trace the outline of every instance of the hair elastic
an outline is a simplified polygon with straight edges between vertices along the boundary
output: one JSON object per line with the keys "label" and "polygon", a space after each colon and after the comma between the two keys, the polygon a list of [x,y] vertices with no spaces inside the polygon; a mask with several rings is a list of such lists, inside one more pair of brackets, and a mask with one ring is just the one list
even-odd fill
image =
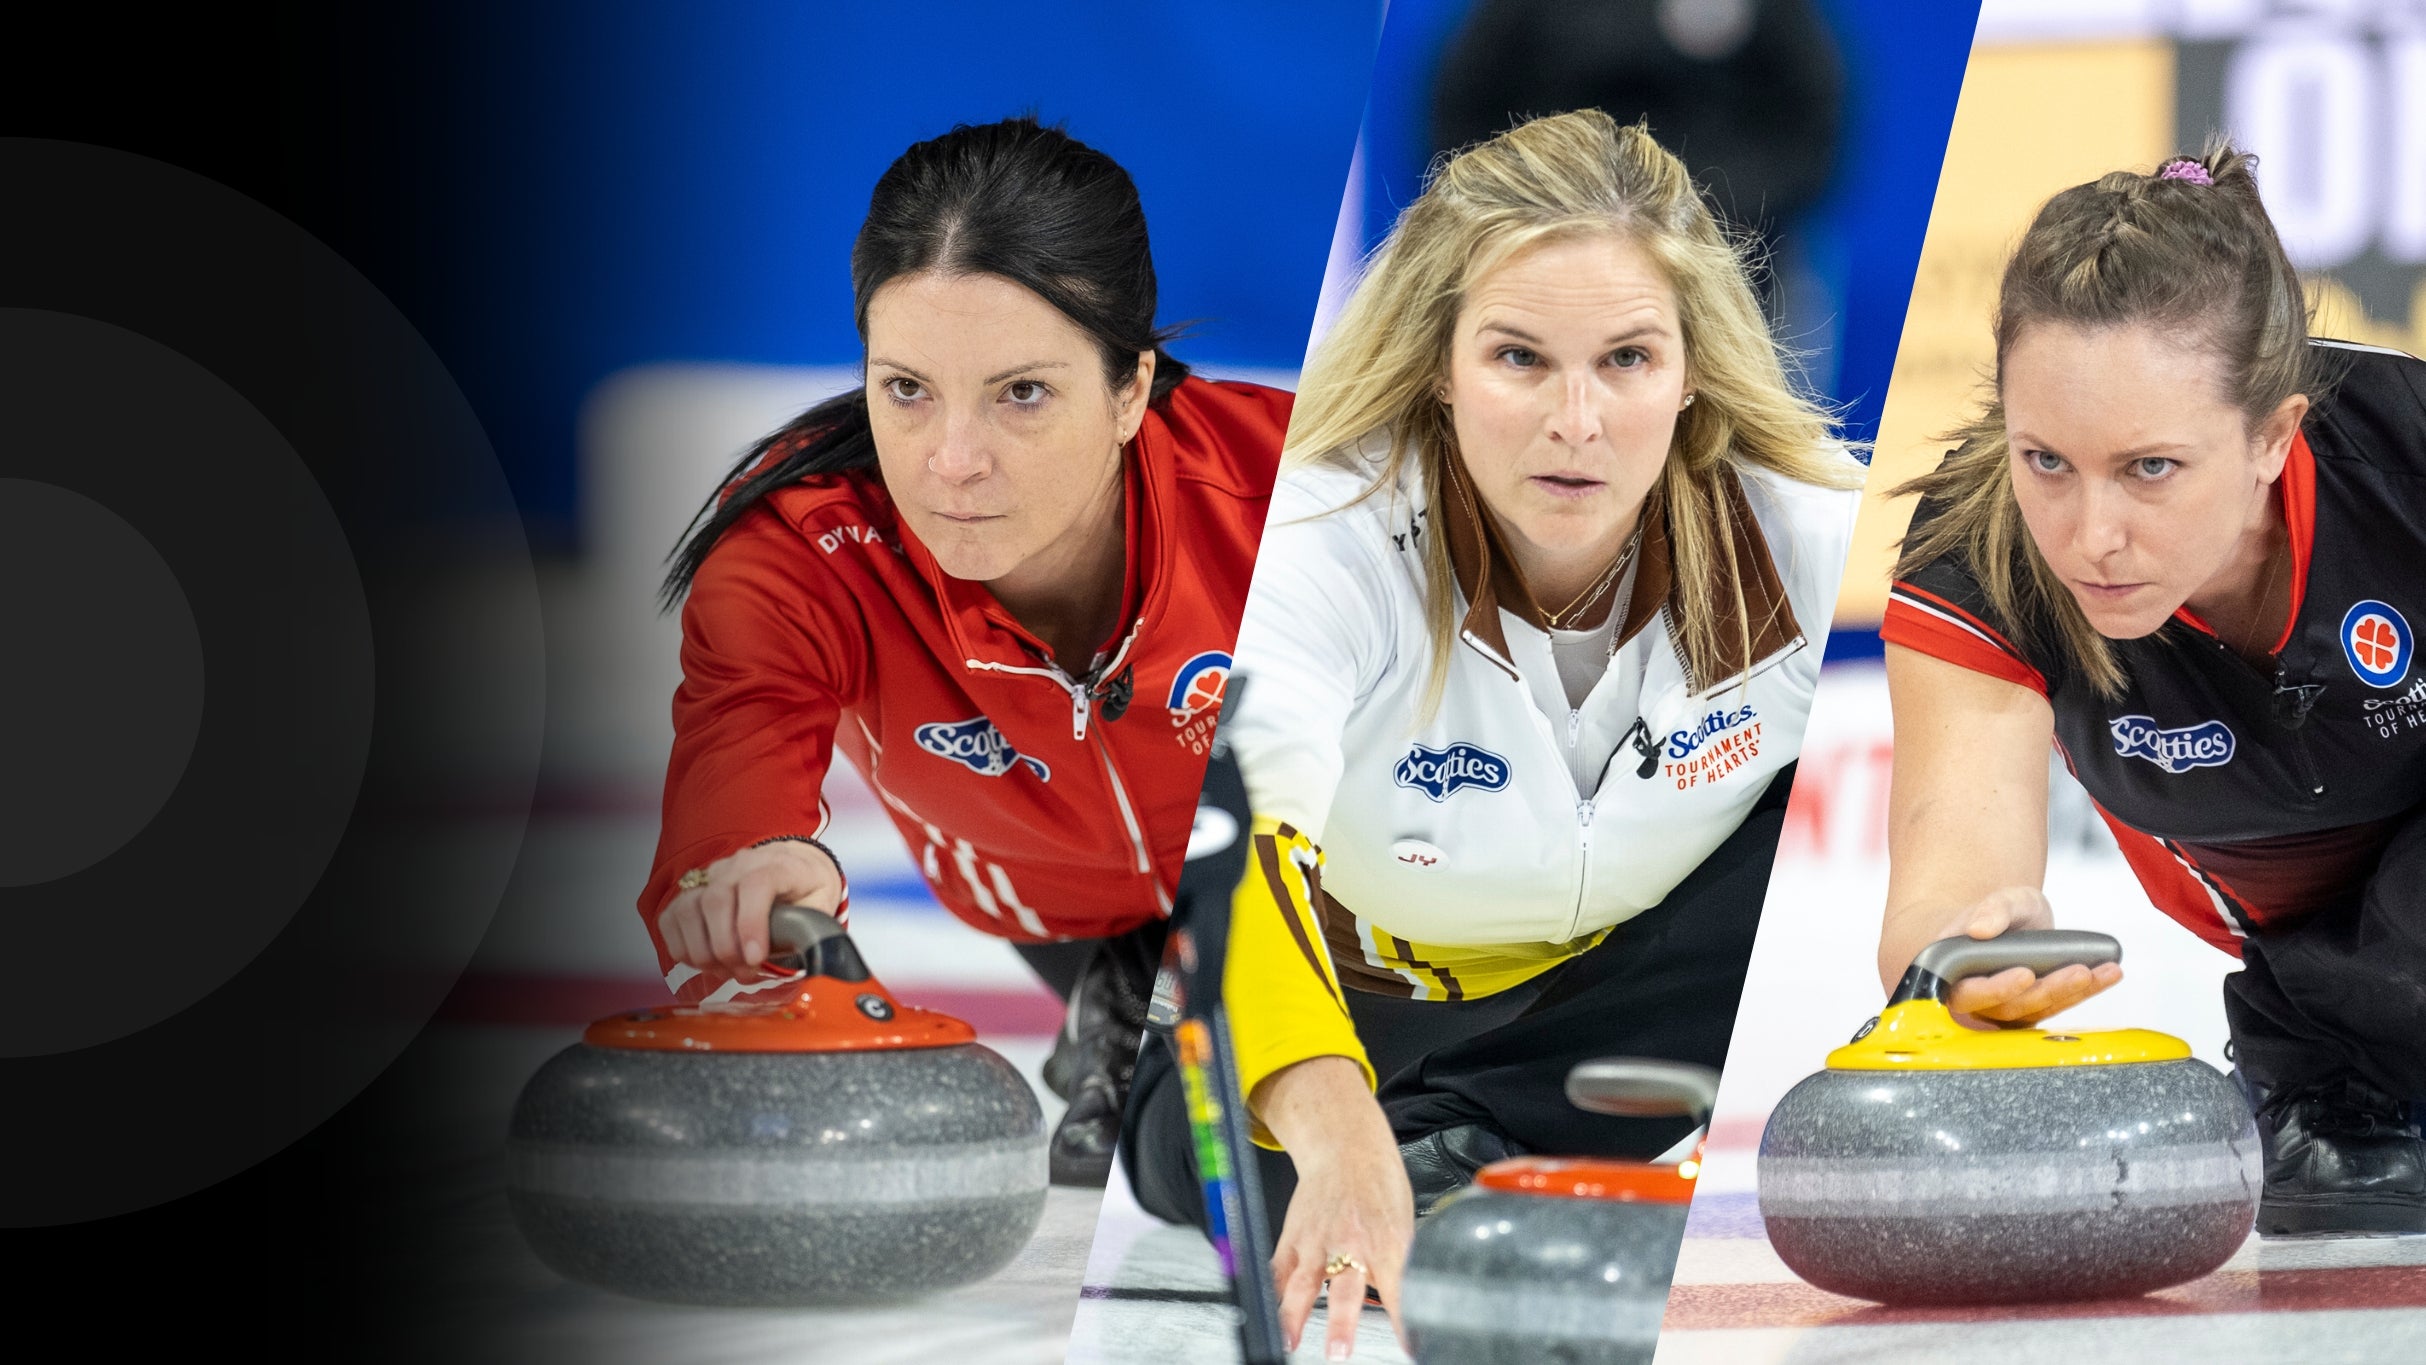
{"label": "hair elastic", "polygon": [[2212,186],[2214,182],[2211,173],[2201,162],[2186,158],[2181,158],[2166,163],[2157,174],[2158,179],[2178,180],[2202,186]]}

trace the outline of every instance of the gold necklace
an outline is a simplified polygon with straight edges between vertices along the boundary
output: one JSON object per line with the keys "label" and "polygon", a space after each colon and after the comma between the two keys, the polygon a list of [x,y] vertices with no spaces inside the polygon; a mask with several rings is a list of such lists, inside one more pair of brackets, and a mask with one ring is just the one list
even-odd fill
{"label": "gold necklace", "polygon": [[1638,515],[1638,525],[1620,555],[1608,570],[1586,589],[1583,594],[1556,613],[1544,612],[1545,625],[1551,629],[1568,629],[1567,622],[1573,620],[1606,592],[1623,573],[1633,557],[1640,542],[1642,528]]}
{"label": "gold necklace", "polygon": [[2282,559],[2286,557],[2270,553],[2268,574],[2262,587],[2255,616],[2246,632],[2241,653],[2245,658],[2253,653],[2257,638],[2264,628],[2270,613],[2273,586],[2280,571]]}

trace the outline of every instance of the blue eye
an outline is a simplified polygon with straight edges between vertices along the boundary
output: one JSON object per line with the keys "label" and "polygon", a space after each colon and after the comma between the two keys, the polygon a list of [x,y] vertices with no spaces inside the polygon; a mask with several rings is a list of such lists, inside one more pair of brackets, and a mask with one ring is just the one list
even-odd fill
{"label": "blue eye", "polygon": [[2050,452],[2042,450],[2031,450],[2024,453],[2025,463],[2035,471],[2046,474],[2062,473],[2066,466],[2062,458]]}
{"label": "blue eye", "polygon": [[1496,358],[1518,368],[1530,368],[1538,363],[1539,358],[1536,353],[1527,348],[1519,346],[1507,346],[1499,349],[1495,354]]}
{"label": "blue eye", "polygon": [[2163,457],[2143,457],[2132,462],[2132,471],[2136,476],[2146,480],[2160,479],[2172,472],[2179,462]]}
{"label": "blue eye", "polygon": [[1623,347],[1612,353],[1609,359],[1621,369],[1639,368],[1648,364],[1651,358],[1648,352],[1639,347]]}

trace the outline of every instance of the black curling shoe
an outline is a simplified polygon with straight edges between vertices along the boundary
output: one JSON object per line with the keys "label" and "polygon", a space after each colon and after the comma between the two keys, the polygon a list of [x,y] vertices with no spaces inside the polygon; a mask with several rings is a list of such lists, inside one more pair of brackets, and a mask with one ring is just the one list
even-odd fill
{"label": "black curling shoe", "polygon": [[1077,1010],[1066,1007],[1064,1024],[1056,1034],[1053,1048],[1041,1068],[1041,1079],[1050,1093],[1066,1102],[1071,1098],[1071,1089],[1080,1049],[1073,1027]]}
{"label": "black curling shoe", "polygon": [[2266,1167],[2256,1230],[2266,1238],[2426,1233],[2426,1139],[2401,1102],[2355,1078],[2339,1077],[2328,1081],[2281,1088],[2266,1096],[2256,1110]]}
{"label": "black curling shoe", "polygon": [[1503,1136],[1478,1125],[1466,1124],[1426,1134],[1399,1146],[1414,1198],[1414,1209],[1418,1219],[1427,1215],[1444,1199],[1469,1185],[1483,1166],[1527,1152]]}
{"label": "black curling shoe", "polygon": [[1054,1185],[1102,1188],[1108,1181],[1147,1013],[1153,971],[1137,946],[1113,939],[1087,964],[1071,995],[1063,1027],[1042,1074],[1048,1087],[1069,1102],[1048,1146],[1050,1178]]}

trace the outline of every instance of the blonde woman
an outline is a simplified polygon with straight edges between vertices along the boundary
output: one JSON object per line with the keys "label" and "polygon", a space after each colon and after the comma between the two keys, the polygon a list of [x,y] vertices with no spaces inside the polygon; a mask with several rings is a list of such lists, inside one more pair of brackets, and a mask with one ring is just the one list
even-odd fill
{"label": "blonde woman", "polygon": [[[1245,700],[1227,724],[1256,815],[1253,864],[1234,919],[1229,995],[1251,1114],[1275,1149],[1262,1174],[1269,1204],[1286,1210],[1274,1265],[1294,1337],[1327,1273],[1335,1303],[1372,1287],[1391,1305],[1414,1216],[1490,1160],[1524,1151],[1652,1157],[1687,1136],[1688,1122],[1591,1117],[1565,1102],[1562,1079],[1576,1061],[1622,1052],[1717,1065],[1723,1058],[1863,472],[1787,378],[1739,258],[1680,164],[1645,132],[1586,111],[1536,120],[1447,161],[1400,220],[1307,369],[1236,654]],[[1168,1065],[1149,1057],[1124,1147],[1140,1202],[1165,1218],[1201,1218]],[[1354,1314],[1339,1314],[1332,1344],[1353,1336]]]}
{"label": "blonde woman", "polygon": [[[2250,156],[2221,147],[2070,188],[2046,203],[2021,241],[2000,286],[1994,396],[1938,470],[1899,491],[1921,493],[1884,626],[1896,741],[1890,812],[1891,880],[1878,966],[1889,983],[1930,940],[2052,925],[2045,895],[2047,754],[2051,741],[2091,795],[2155,906],[2243,964],[2224,984],[2234,1056],[2266,1142],[2260,1233],[2426,1232],[2426,1154],[2414,1108],[2426,1079],[2426,681],[2413,632],[2426,622],[2426,363],[2396,352],[2310,340],[2300,281],[2261,205]],[[2112,965],[2036,976],[2025,968],[1963,983],[1949,1003],[1987,1023],[2036,1021],[2120,980]]]}

